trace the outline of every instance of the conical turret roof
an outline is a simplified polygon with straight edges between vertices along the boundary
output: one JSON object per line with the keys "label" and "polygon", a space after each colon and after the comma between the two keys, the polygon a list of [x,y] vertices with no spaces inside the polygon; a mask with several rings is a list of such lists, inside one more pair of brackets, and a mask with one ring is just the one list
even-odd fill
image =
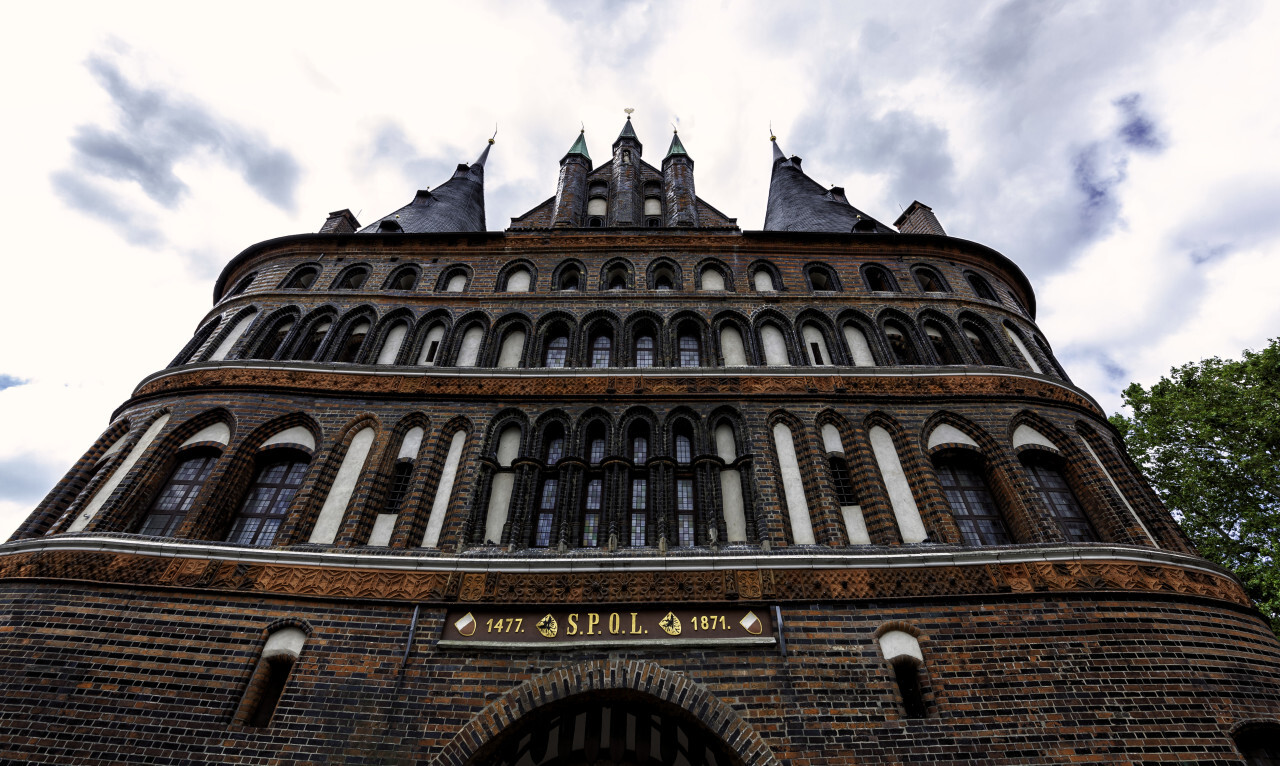
{"label": "conical turret roof", "polygon": [[630,140],[634,142],[638,150],[642,153],[643,147],[632,125],[630,116],[628,115],[627,120],[612,146],[615,150],[621,142],[625,140]]}
{"label": "conical turret roof", "polygon": [[382,233],[393,232],[416,233],[486,231],[483,179],[485,165],[494,140],[490,140],[474,164],[458,164],[452,177],[434,190],[419,190],[411,203],[361,229],[359,233]]}
{"label": "conical turret roof", "polygon": [[589,161],[591,160],[585,140],[585,129],[582,129],[579,135],[574,143],[564,157],[566,158],[571,155],[579,155],[585,158]]}
{"label": "conical turret roof", "polygon": [[806,175],[801,168],[801,157],[786,157],[772,136],[773,164],[767,209],[763,228],[767,231],[804,231],[850,233],[897,233],[869,215],[852,206],[846,199],[842,188],[825,189]]}
{"label": "conical turret roof", "polygon": [[677,156],[689,156],[678,135],[678,131],[673,131],[673,137],[669,148],[666,157]]}

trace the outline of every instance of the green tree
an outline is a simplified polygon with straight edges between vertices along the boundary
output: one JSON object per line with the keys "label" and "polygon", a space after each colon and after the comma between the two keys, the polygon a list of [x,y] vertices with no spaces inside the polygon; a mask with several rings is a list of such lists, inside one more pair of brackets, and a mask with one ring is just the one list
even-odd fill
{"label": "green tree", "polygon": [[1133,409],[1132,419],[1118,413],[1109,418],[1159,495],[1203,556],[1234,571],[1279,635],[1280,631],[1280,338],[1276,338],[1262,352],[1244,351],[1243,360],[1209,359],[1175,368],[1148,390],[1134,382],[1124,392],[1124,403]]}

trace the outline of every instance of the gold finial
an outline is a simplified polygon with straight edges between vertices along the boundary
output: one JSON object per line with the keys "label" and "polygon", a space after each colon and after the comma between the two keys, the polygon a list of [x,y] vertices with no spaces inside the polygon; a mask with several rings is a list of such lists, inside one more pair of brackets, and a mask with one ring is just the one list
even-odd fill
{"label": "gold finial", "polygon": [[624,108],[624,111],[627,115],[627,119],[630,120],[630,118],[631,114],[636,110],[633,108],[627,107],[629,108]]}
{"label": "gold finial", "polygon": [[676,123],[671,123],[673,128],[673,134],[678,134],[678,127],[674,124]]}
{"label": "gold finial", "polygon": [[769,124],[770,140],[772,142],[776,142],[776,137],[773,132],[772,129],[771,124],[771,120]]}
{"label": "gold finial", "polygon": [[585,132],[585,125],[584,123],[580,121],[580,134],[584,134]]}

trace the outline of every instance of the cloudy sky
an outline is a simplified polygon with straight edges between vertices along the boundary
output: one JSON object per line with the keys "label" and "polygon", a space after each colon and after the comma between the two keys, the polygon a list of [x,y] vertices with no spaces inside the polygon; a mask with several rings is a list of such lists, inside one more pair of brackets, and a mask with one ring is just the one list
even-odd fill
{"label": "cloudy sky", "polygon": [[209,308],[214,279],[225,262],[256,240],[319,229],[328,211],[349,207],[365,222],[392,211],[478,153],[497,124],[500,134],[486,171],[490,230],[553,194],[558,160],[584,123],[591,151],[604,157],[629,108],[652,161],[665,150],[673,122],[697,164],[699,195],[753,230],[762,225],[770,164],[769,125],[817,181],[845,186],[852,203],[889,223],[915,198],[931,205],[950,234],[991,245],[1019,263],[1038,290],[1039,322],[1071,376],[1112,412],[1129,381],[1152,382],[1176,364],[1263,346],[1280,325],[1280,87],[1280,4],[1240,2],[837,2],[520,2],[504,3],[288,3],[24,4],[7,9],[0,50],[6,81],[2,202],[16,223],[6,240],[0,301],[0,537],[6,536],[98,435],[138,381],[173,358]]}

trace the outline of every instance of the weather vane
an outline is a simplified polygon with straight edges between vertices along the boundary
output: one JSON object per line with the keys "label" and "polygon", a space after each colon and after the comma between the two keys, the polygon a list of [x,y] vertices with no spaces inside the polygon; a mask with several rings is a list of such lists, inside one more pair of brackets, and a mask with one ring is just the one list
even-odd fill
{"label": "weather vane", "polygon": [[487,141],[491,145],[495,143],[496,136],[498,133],[498,127],[495,122],[495,130],[492,137]]}
{"label": "weather vane", "polygon": [[630,119],[630,115],[636,110],[634,108],[626,107],[628,108],[624,108],[624,112],[628,115],[628,119]]}

